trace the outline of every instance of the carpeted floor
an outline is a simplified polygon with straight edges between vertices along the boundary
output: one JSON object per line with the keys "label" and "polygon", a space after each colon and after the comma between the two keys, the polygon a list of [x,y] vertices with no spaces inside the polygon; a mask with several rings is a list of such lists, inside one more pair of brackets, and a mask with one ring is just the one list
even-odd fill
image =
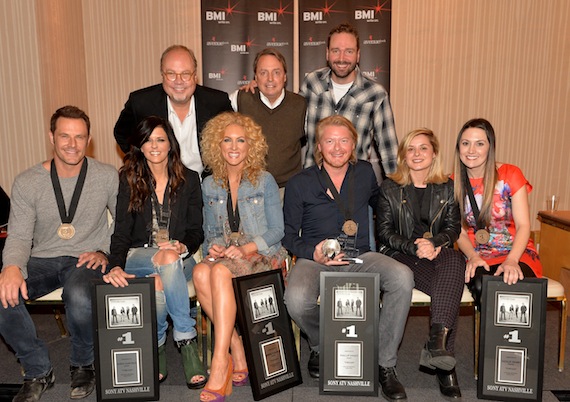
{"label": "carpeted floor", "polygon": [[[406,388],[409,401],[439,401],[444,400],[437,387],[435,377],[418,371],[418,363],[420,351],[427,335],[428,325],[427,309],[412,309],[400,350],[397,369],[399,377]],[[56,376],[56,385],[44,394],[42,401],[67,401],[69,389],[68,357],[69,353],[69,339],[60,337],[58,328],[49,309],[42,311],[34,307],[33,316],[40,337],[48,344]],[[550,306],[547,315],[543,395],[541,399],[545,402],[556,402],[570,395],[570,368],[560,373],[557,368],[558,310]],[[461,316],[456,346],[457,370],[463,396],[462,401],[477,401],[477,383],[473,376],[473,337],[472,333],[473,317],[470,309],[464,309]],[[306,341],[302,340],[301,368],[304,381],[301,385],[265,399],[269,402],[302,401],[320,402],[336,401],[385,400],[381,398],[319,395],[318,381],[311,379],[307,373],[308,347]],[[160,385],[160,401],[199,401],[199,391],[190,390],[185,386],[180,357],[170,338],[167,347],[169,375],[165,382]],[[13,354],[4,343],[0,341],[0,383],[9,388],[8,384],[21,384],[20,368]],[[252,391],[249,386],[235,388],[229,401],[253,401]],[[569,346],[570,342],[566,340],[566,366],[570,366]],[[96,401],[97,397],[93,394],[84,401]],[[559,399],[554,395],[553,390],[558,391]],[[0,401],[9,399],[3,399],[0,386]]]}

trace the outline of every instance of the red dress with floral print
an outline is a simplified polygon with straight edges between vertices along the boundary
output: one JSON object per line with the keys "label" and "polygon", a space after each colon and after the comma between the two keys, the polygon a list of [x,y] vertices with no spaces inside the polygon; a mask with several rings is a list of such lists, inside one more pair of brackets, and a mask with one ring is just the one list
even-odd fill
{"label": "red dress with floral print", "polygon": [[[531,193],[532,187],[518,167],[510,164],[503,164],[498,169],[498,178],[493,197],[491,225],[487,228],[490,233],[489,243],[481,245],[476,243],[475,238],[476,223],[469,199],[466,196],[465,205],[465,210],[468,227],[468,235],[475,249],[490,266],[503,263],[512,247],[516,231],[512,210],[512,197],[522,186],[526,186],[527,192]],[[520,261],[527,264],[533,271],[537,277],[542,277],[542,266],[533,242],[530,238]],[[478,205],[481,208],[483,189],[483,178],[469,179]]]}

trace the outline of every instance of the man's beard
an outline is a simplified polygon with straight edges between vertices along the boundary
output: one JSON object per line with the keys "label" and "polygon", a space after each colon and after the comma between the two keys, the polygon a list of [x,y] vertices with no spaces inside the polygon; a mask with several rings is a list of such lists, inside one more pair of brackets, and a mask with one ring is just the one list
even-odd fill
{"label": "man's beard", "polygon": [[339,78],[345,78],[349,76],[356,68],[356,63],[352,65],[349,64],[349,69],[345,71],[347,73],[339,74],[335,68],[335,67],[334,63],[328,62],[328,64],[335,76],[336,76]]}

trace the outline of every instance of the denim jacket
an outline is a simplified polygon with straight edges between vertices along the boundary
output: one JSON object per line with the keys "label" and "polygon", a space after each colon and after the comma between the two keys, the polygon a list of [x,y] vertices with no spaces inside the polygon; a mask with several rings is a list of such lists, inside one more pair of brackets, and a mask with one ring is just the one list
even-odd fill
{"label": "denim jacket", "polygon": [[[281,241],[284,235],[284,228],[283,215],[278,187],[273,177],[267,172],[263,172],[259,178],[258,184],[255,188],[245,177],[241,182],[238,191],[238,205],[241,222],[241,227],[244,233],[257,245],[258,253],[268,256],[276,254],[281,249]],[[204,205],[204,229],[205,239],[202,252],[206,255],[213,244],[226,245],[224,238],[224,225],[228,219],[227,214],[227,191],[216,183],[210,175],[203,180],[202,190]]]}

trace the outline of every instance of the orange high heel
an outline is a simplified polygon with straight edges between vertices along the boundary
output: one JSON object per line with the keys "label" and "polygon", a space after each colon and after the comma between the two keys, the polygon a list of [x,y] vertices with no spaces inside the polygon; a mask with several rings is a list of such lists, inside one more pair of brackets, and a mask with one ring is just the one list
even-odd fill
{"label": "orange high heel", "polygon": [[[232,394],[232,384],[233,364],[231,356],[229,358],[228,370],[226,374],[225,382],[220,389],[214,390],[210,389],[206,386],[200,394],[200,401],[217,402],[224,402],[226,397]],[[214,399],[201,399],[204,397],[214,397]]]}

